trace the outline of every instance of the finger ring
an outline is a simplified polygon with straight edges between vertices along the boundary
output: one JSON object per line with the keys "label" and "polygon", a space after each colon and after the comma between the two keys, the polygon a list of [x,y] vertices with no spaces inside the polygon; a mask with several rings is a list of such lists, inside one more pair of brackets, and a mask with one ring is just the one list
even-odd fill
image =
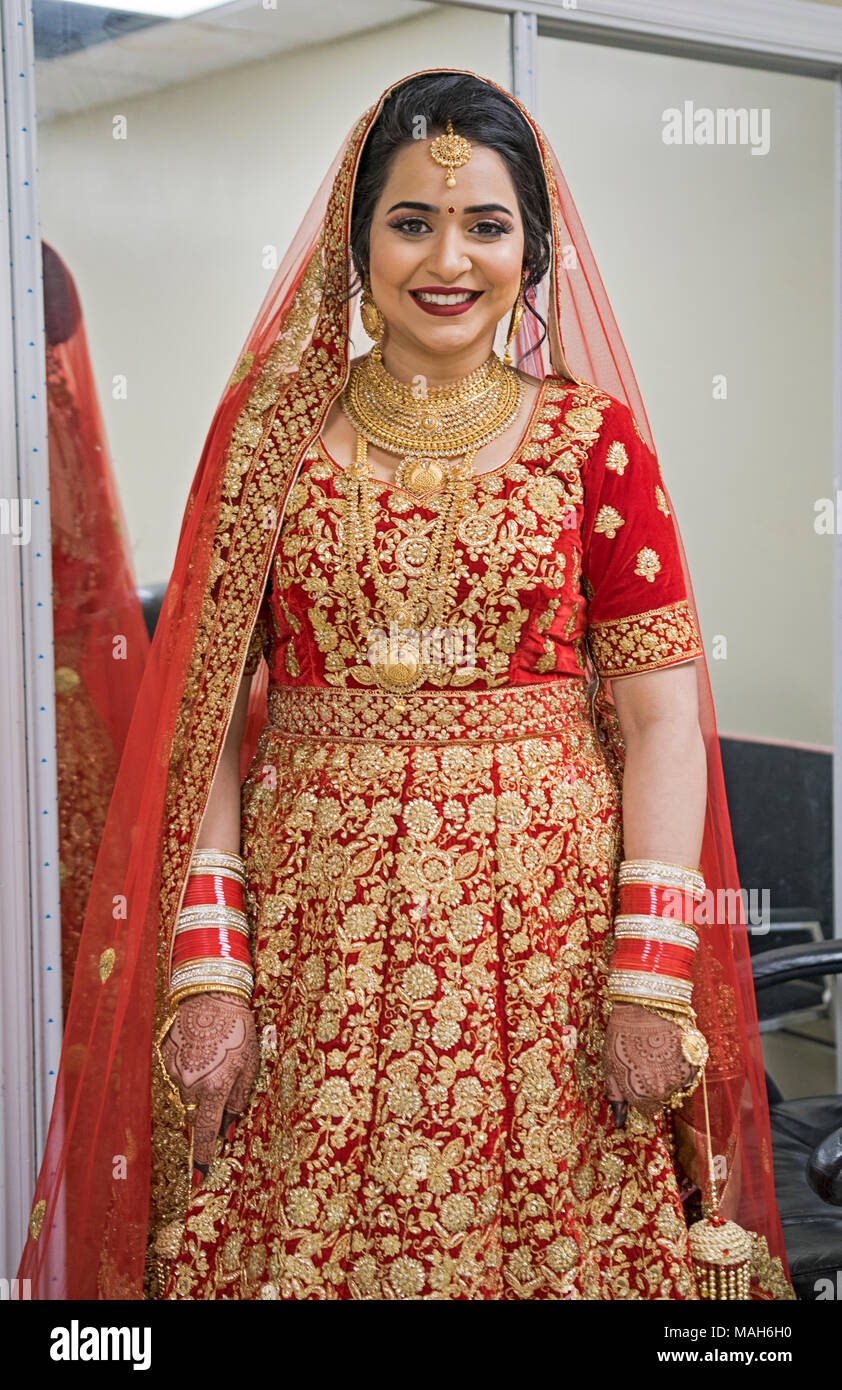
{"label": "finger ring", "polygon": [[681,1041],[681,1051],[685,1060],[693,1066],[700,1068],[704,1066],[708,1059],[709,1051],[707,1042],[701,1031],[694,1027],[689,1026],[682,1030]]}

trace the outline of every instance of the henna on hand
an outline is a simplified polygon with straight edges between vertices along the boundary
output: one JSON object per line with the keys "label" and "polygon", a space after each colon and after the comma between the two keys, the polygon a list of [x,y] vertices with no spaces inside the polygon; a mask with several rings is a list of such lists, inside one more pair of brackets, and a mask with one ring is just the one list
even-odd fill
{"label": "henna on hand", "polygon": [[603,1058],[607,1097],[612,1104],[615,1127],[622,1127],[626,1118],[620,1107],[628,1103],[648,1117],[652,1117],[675,1092],[691,1083],[697,1070],[682,1054],[682,1029],[678,1023],[662,1018],[638,1005],[616,1004],[613,1010],[606,1029]]}
{"label": "henna on hand", "polygon": [[229,1130],[232,1123],[244,1111],[258,1071],[259,1050],[253,1014],[249,1002],[230,993],[210,991],[189,996],[180,1002],[175,1020],[161,1047],[161,1054],[168,1073],[179,1088],[185,1105],[194,1105],[194,1163],[204,1172],[212,1160],[218,1135]]}

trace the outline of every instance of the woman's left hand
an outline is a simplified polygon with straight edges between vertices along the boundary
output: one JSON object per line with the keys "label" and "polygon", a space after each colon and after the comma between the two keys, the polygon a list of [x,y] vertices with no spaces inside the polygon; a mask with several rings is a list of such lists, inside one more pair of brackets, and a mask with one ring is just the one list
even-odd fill
{"label": "woman's left hand", "polygon": [[644,1115],[652,1117],[675,1092],[691,1084],[698,1069],[686,1060],[682,1051],[682,1028],[678,1023],[665,1019],[638,1005],[615,1004],[607,1026],[603,1054],[606,1094],[614,1112],[615,1129],[625,1126],[627,1107],[630,1103]]}

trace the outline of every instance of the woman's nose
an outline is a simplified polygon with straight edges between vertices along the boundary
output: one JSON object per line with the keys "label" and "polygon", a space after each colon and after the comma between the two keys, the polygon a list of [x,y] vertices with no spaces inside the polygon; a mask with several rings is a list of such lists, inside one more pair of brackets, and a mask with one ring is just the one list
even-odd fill
{"label": "woman's nose", "polygon": [[427,260],[427,265],[430,273],[436,276],[445,284],[457,283],[458,277],[470,271],[472,267],[472,261],[460,233],[456,228],[440,237]]}

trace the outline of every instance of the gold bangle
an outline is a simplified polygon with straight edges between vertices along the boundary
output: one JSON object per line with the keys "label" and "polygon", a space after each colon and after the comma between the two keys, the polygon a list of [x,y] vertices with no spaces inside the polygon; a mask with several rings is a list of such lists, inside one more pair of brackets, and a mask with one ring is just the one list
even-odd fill
{"label": "gold bangle", "polygon": [[698,934],[696,928],[686,923],[656,916],[617,914],[614,918],[612,924],[615,936],[619,939],[640,939],[658,941],[668,944],[674,944],[695,951],[698,945]]}
{"label": "gold bangle", "polygon": [[193,874],[202,874],[213,873],[226,877],[238,878],[241,882],[245,880],[245,862],[241,855],[230,852],[212,849],[201,849],[194,852],[191,858],[188,873]]}
{"label": "gold bangle", "polygon": [[203,984],[198,983],[181,988],[169,995],[169,1010],[175,1009],[182,1000],[193,995],[204,993],[224,993],[234,995],[249,1003],[251,1002],[251,995],[238,987],[228,984]]}
{"label": "gold bangle", "polygon": [[672,977],[654,974],[650,972],[629,970],[609,970],[608,989],[609,995],[623,994],[627,996],[638,997],[645,1002],[686,1005],[691,1006],[693,982]]}
{"label": "gold bangle", "polygon": [[672,865],[658,860],[623,860],[620,865],[618,876],[618,884],[642,883],[648,885],[669,888],[689,889],[694,895],[703,896],[705,889],[705,881],[701,873],[683,865]]}

